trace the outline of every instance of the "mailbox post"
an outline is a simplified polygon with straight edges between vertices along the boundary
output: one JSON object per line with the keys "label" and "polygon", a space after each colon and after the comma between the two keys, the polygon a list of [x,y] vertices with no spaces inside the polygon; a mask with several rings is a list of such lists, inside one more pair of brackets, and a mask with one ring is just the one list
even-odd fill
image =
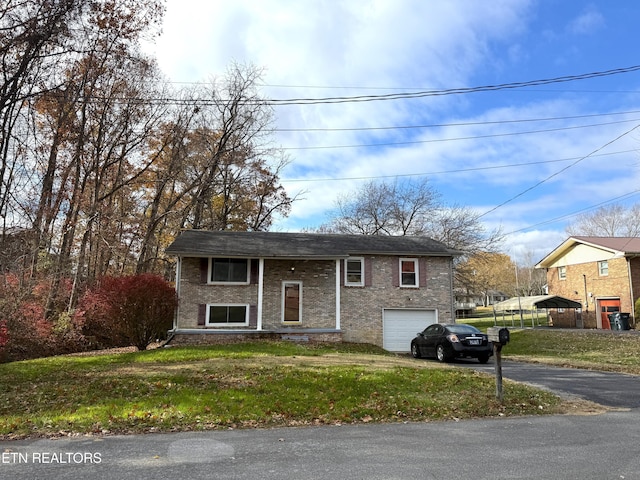
{"label": "mailbox post", "polygon": [[495,362],[496,392],[496,397],[502,404],[503,400],[502,373],[501,350],[503,345],[506,345],[510,339],[510,334],[508,328],[490,327],[487,331],[489,341],[491,341],[493,345],[493,350]]}

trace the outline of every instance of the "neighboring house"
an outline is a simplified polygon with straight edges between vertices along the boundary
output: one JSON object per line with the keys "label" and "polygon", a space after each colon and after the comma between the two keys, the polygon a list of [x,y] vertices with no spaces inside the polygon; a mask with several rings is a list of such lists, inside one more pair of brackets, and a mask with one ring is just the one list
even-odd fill
{"label": "neighboring house", "polygon": [[33,259],[33,251],[35,236],[35,231],[30,229],[16,227],[8,229],[0,233],[0,272],[5,273],[11,271],[17,271],[23,269],[31,264]]}
{"label": "neighboring house", "polygon": [[240,339],[271,337],[303,341],[312,340],[372,343],[391,351],[409,351],[410,340],[430,323],[454,321],[454,303],[452,291],[453,259],[458,253],[427,237],[405,237],[295,233],[210,231],[186,230],[168,247],[167,253],[177,257],[176,286],[180,301],[172,334],[174,343],[216,343]]}
{"label": "neighboring house", "polygon": [[478,306],[490,306],[510,298],[504,292],[493,290],[488,290],[486,295],[482,294],[470,293],[465,292],[460,289],[454,289],[455,297],[456,316],[459,318],[463,318],[473,313]]}
{"label": "neighboring house", "polygon": [[[627,312],[631,314],[630,324],[635,327],[634,305],[640,294],[640,238],[630,237],[597,237],[575,236],[569,238],[538,263],[535,268],[545,268],[547,272],[548,293],[571,299],[582,304],[582,323],[585,328],[610,328],[608,314],[615,312]],[[572,312],[557,311],[553,318],[554,326],[564,326]]]}

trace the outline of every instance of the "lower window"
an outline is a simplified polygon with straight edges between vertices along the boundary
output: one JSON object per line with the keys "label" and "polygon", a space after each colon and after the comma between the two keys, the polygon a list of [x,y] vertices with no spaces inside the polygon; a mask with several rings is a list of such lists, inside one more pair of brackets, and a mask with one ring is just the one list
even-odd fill
{"label": "lower window", "polygon": [[248,305],[240,305],[233,304],[229,305],[209,305],[206,324],[215,326],[232,325],[236,326],[241,325],[248,325],[248,314],[249,310]]}

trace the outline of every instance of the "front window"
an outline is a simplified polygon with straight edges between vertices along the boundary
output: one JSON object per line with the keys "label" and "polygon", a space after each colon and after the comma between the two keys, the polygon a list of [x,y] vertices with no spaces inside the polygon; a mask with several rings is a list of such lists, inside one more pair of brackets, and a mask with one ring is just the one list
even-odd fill
{"label": "front window", "polygon": [[418,259],[408,259],[400,259],[400,286],[405,287],[418,287]]}
{"label": "front window", "polygon": [[364,258],[351,258],[346,260],[345,277],[345,285],[350,286],[364,286]]}
{"label": "front window", "polygon": [[210,265],[210,283],[222,283],[245,284],[249,283],[249,264],[248,259],[228,258],[212,258]]}
{"label": "front window", "polygon": [[236,304],[223,305],[221,304],[208,305],[206,324],[210,326],[224,326],[231,325],[235,326],[244,325],[248,325],[248,314],[249,310],[248,305]]}
{"label": "front window", "polygon": [[598,263],[598,267],[599,275],[602,276],[607,276],[608,274],[608,261],[604,260],[606,261],[599,261]]}
{"label": "front window", "polygon": [[566,267],[564,266],[560,266],[562,267],[558,267],[558,275],[560,280],[565,280],[566,278]]}

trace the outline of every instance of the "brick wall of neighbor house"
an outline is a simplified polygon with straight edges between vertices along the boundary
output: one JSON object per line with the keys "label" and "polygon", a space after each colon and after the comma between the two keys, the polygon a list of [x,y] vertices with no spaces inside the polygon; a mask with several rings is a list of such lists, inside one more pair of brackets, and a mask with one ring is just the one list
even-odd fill
{"label": "brick wall of neighbor house", "polygon": [[257,284],[234,286],[209,285],[200,281],[200,258],[183,258],[181,273],[180,301],[178,323],[178,328],[204,328],[197,325],[199,304],[216,303],[234,303],[256,305],[258,288]]}
{"label": "brick wall of neighbor house", "polygon": [[[585,304],[585,295],[591,294],[589,298],[588,308],[583,307],[582,314],[584,328],[597,328],[597,315],[601,313],[596,311],[596,298],[611,297],[620,297],[621,311],[626,312],[633,312],[630,297],[629,278],[627,262],[626,258],[614,258],[608,260],[608,275],[604,276],[599,275],[597,262],[593,262],[566,266],[566,280],[559,279],[558,268],[552,268],[547,270],[547,280],[549,288],[549,294],[561,296]],[[573,310],[566,310],[564,314],[553,312],[553,319],[554,326],[575,326],[574,314]],[[585,293],[585,278],[586,280],[586,294]]]}
{"label": "brick wall of neighbor house", "polygon": [[451,258],[430,257],[425,258],[426,274],[426,285],[421,284],[419,289],[393,287],[393,264],[399,261],[398,257],[371,257],[372,274],[371,286],[359,287],[343,287],[341,295],[341,327],[344,341],[364,342],[383,346],[383,327],[382,312],[383,308],[420,308],[437,309],[440,323],[453,320],[452,308],[451,277]]}

